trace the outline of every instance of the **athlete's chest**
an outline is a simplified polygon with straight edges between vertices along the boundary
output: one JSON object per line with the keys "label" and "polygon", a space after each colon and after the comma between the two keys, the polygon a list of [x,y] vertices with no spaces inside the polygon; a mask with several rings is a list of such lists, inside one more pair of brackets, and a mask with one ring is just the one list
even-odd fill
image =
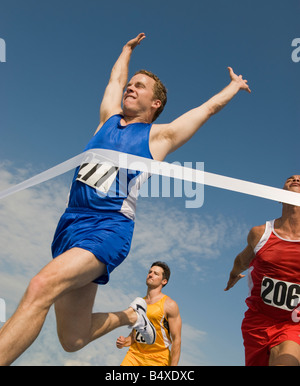
{"label": "athlete's chest", "polygon": [[280,239],[275,236],[271,236],[268,241],[261,250],[257,253],[256,258],[256,264],[257,268],[265,274],[272,274],[276,277],[281,278],[283,274],[286,277],[292,277],[300,282],[300,241],[292,241],[284,240]]}

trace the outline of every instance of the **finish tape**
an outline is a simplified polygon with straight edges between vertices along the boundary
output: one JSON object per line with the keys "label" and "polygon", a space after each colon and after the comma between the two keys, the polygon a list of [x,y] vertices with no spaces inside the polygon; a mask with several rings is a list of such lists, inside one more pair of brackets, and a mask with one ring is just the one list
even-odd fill
{"label": "finish tape", "polygon": [[187,181],[197,183],[250,195],[296,206],[300,206],[300,194],[298,193],[242,180],[228,177],[165,162],[157,161],[141,157],[106,149],[92,149],[84,152],[43,172],[36,175],[20,183],[0,192],[0,200],[13,194],[56,177],[69,171],[84,163],[97,160],[98,164],[103,163],[126,169],[135,170],[164,176],[174,178],[178,178]]}

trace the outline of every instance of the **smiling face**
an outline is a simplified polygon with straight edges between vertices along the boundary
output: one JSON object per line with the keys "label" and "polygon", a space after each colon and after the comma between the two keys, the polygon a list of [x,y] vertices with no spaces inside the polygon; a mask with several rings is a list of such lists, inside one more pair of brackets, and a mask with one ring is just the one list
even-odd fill
{"label": "smiling face", "polygon": [[148,122],[152,122],[153,116],[156,110],[160,107],[161,101],[154,98],[154,90],[155,80],[146,75],[142,74],[135,74],[129,82],[126,88],[125,92],[123,96],[123,111],[125,116],[133,117],[138,116],[142,118]]}
{"label": "smiling face", "polygon": [[294,175],[290,177],[286,180],[286,181],[284,185],[283,189],[291,191],[298,192],[300,193],[300,175]]}

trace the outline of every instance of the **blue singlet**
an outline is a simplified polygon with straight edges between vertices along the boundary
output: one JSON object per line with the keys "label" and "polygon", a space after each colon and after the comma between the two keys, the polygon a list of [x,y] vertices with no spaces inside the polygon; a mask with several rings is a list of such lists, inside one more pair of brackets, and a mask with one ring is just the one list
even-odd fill
{"label": "blue singlet", "polygon": [[[106,265],[107,271],[105,275],[94,280],[97,284],[106,284],[109,280],[110,273],[125,259],[129,252],[133,233],[137,193],[137,189],[145,179],[149,178],[149,174],[135,171],[109,170],[102,174],[111,176],[111,183],[108,194],[103,193],[101,184],[95,188],[89,181],[93,175],[101,170],[102,165],[84,164],[76,169],[70,191],[68,205],[57,226],[52,245],[52,253],[54,258],[72,248],[77,247],[85,249],[91,252],[102,262]],[[124,126],[120,123],[122,115],[115,115],[110,117],[90,141],[84,150],[96,148],[110,149],[130,154],[152,159],[149,147],[149,135],[152,124],[142,123],[135,123]],[[127,186],[124,187],[124,180],[121,176],[121,172],[126,173]]]}

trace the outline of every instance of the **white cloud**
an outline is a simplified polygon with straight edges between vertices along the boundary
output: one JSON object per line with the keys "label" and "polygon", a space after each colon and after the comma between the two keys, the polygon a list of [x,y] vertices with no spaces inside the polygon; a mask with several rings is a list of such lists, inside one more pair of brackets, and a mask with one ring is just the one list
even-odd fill
{"label": "white cloud", "polygon": [[[99,288],[95,304],[95,311],[118,311],[128,307],[132,299],[144,292],[146,271],[153,259],[170,260],[176,270],[191,268],[195,274],[203,271],[203,261],[217,258],[223,249],[229,247],[237,236],[237,228],[241,234],[244,227],[238,227],[235,220],[220,217],[205,216],[179,209],[169,204],[167,200],[154,199],[150,202],[139,200],[134,238],[130,254],[121,267],[114,272],[110,284]],[[4,199],[0,201],[0,297],[6,299],[8,318],[17,306],[29,280],[46,264],[51,260],[50,246],[57,222],[65,206],[70,180],[55,179]],[[116,330],[89,345],[78,353],[68,354],[61,349],[56,334],[54,311],[51,310],[38,340],[17,360],[16,365],[119,365],[126,351],[116,349],[115,340],[121,334],[130,334],[127,327]],[[205,337],[205,333],[184,323],[181,364],[205,363],[205,357],[198,347]],[[2,178],[0,185],[0,191],[28,177],[27,170],[12,169],[11,165],[5,163],[1,172]]]}
{"label": "white cloud", "polygon": [[174,206],[169,206],[166,200],[160,200],[153,199],[151,205],[146,202],[140,202],[138,206],[137,217],[130,260],[142,265],[148,268],[149,264],[156,256],[160,259],[169,260],[182,269],[193,268],[200,271],[204,261],[208,259],[215,259],[219,257],[224,249],[228,248],[241,239],[246,231],[246,226],[239,224],[237,220],[233,219],[228,219],[221,215],[215,217],[208,215],[203,215],[201,211],[195,212],[188,209],[179,209]]}
{"label": "white cloud", "polygon": [[180,365],[185,366],[195,366],[208,365],[207,361],[206,361],[204,352],[201,350],[202,344],[204,347],[204,342],[207,335],[207,332],[197,329],[190,325],[183,323],[182,328],[182,354],[180,360]]}
{"label": "white cloud", "polygon": [[[15,194],[0,201],[0,214],[1,218],[0,227],[0,243],[1,247],[0,258],[0,265],[1,271],[5,266],[9,266],[14,273],[21,272],[24,274],[33,275],[37,269],[39,269],[51,260],[50,246],[57,221],[65,205],[68,189],[57,181],[50,181],[35,187]],[[17,173],[17,180],[20,174],[25,174],[22,170],[11,175],[6,171],[0,185],[1,190],[11,184]]]}

